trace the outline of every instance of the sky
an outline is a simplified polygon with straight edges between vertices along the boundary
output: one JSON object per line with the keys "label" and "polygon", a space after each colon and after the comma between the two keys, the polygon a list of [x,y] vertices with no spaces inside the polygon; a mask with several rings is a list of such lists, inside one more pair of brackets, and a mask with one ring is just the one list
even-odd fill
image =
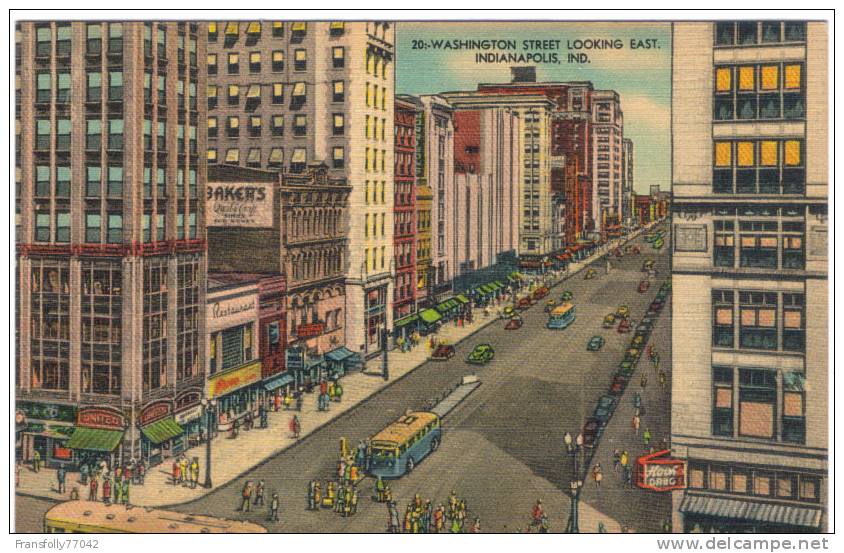
{"label": "sky", "polygon": [[[478,83],[505,83],[510,81],[510,66],[536,65],[537,81],[591,81],[596,89],[611,89],[619,92],[624,119],[624,136],[634,141],[634,186],[637,193],[648,193],[651,185],[659,185],[664,190],[670,190],[670,118],[671,62],[670,24],[653,22],[527,22],[472,21],[468,22],[399,22],[397,28],[397,64],[396,87],[398,94],[426,94],[459,90],[475,90]],[[516,42],[516,49],[446,49],[441,41],[455,40],[504,40]],[[546,54],[546,58],[538,61],[483,63],[476,62],[476,53]],[[560,40],[558,48],[544,49],[533,47],[524,50],[524,40]],[[654,38],[658,47],[631,49],[631,41],[642,41]],[[589,63],[567,63],[569,52],[588,55]],[[599,42],[597,46],[575,50],[577,41]],[[620,41],[622,48],[608,48],[606,42]],[[560,63],[547,59],[549,53],[556,53]]]}

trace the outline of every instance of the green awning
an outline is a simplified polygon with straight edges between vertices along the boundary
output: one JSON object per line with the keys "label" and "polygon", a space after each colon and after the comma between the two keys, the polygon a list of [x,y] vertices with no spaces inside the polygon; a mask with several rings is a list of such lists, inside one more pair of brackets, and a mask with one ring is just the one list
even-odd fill
{"label": "green awning", "polygon": [[492,288],[489,284],[485,284],[481,286],[481,287],[484,292],[489,294],[494,292],[494,288]]}
{"label": "green awning", "polygon": [[438,321],[442,318],[440,314],[434,309],[430,309],[423,310],[419,315],[420,317],[425,323],[430,324],[436,323]]}
{"label": "green awning", "polygon": [[394,328],[400,328],[412,323],[419,319],[419,315],[415,314],[410,315],[395,321],[394,324]]}
{"label": "green awning", "polygon": [[461,304],[466,304],[470,303],[470,301],[466,296],[462,294],[458,294],[454,299]]}
{"label": "green awning", "polygon": [[120,442],[123,436],[123,431],[98,429],[83,427],[77,427],[66,444],[66,448],[78,450],[85,450],[105,452],[112,452]]}
{"label": "green awning", "polygon": [[173,417],[168,417],[155,422],[141,428],[141,433],[151,442],[155,444],[159,444],[180,435],[184,432],[183,428],[175,421]]}
{"label": "green awning", "polygon": [[506,286],[500,281],[495,281],[499,288],[503,288]]}
{"label": "green awning", "polygon": [[493,291],[497,291],[500,287],[498,283],[496,282],[492,282],[488,283],[488,285]]}

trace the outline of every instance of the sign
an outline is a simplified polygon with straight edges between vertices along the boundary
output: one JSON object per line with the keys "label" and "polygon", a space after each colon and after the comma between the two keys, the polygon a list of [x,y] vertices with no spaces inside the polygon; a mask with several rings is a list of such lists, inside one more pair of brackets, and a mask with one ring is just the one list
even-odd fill
{"label": "sign", "polygon": [[78,426],[93,428],[123,430],[125,427],[125,416],[119,411],[106,408],[87,408],[85,409],[80,409],[78,413],[77,422]]}
{"label": "sign", "polygon": [[707,252],[707,229],[706,225],[675,225],[675,251],[680,252]]}
{"label": "sign", "polygon": [[301,338],[313,337],[323,334],[324,330],[324,323],[318,322],[320,323],[313,323],[303,324],[296,327],[296,335]]}
{"label": "sign", "polygon": [[34,402],[18,402],[16,405],[17,410],[24,415],[26,419],[45,420],[50,420],[66,422],[74,422],[77,416],[76,407],[65,405],[36,403]]}
{"label": "sign", "polygon": [[171,403],[168,401],[157,401],[144,408],[141,412],[139,419],[139,425],[144,426],[168,416],[173,410]]}
{"label": "sign", "polygon": [[304,369],[304,351],[298,347],[291,347],[286,350],[286,366],[289,372],[298,371]]}
{"label": "sign", "polygon": [[260,360],[252,363],[245,365],[233,371],[212,376],[208,379],[209,387],[209,398],[218,397],[257,382],[261,380],[262,376],[261,370],[262,366]]}
{"label": "sign", "polygon": [[206,227],[251,228],[273,228],[273,187],[272,183],[208,183],[206,198]]}
{"label": "sign", "polygon": [[174,416],[175,421],[180,425],[184,425],[189,422],[196,419],[200,418],[202,414],[202,405],[198,405],[181,412],[177,412]]}
{"label": "sign", "polygon": [[243,295],[209,303],[207,311],[208,331],[214,331],[233,327],[257,319],[257,301],[255,293]]}
{"label": "sign", "polygon": [[640,457],[637,461],[637,469],[636,482],[638,487],[660,492],[686,488],[685,476],[686,472],[684,461],[667,457],[671,450],[664,450],[646,456]]}

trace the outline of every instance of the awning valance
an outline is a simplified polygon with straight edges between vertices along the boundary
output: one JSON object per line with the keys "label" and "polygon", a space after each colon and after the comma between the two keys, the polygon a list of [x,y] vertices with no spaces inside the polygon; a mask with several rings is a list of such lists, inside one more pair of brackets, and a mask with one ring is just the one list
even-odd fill
{"label": "awning valance", "polygon": [[112,452],[120,442],[123,436],[123,431],[117,430],[109,430],[84,427],[77,427],[66,444],[67,449],[85,450],[105,452]]}
{"label": "awning valance", "polygon": [[274,376],[268,379],[264,382],[264,388],[268,391],[272,391],[286,385],[294,382],[294,378],[290,373],[285,372]]}
{"label": "awning valance", "polygon": [[142,434],[151,442],[155,444],[159,444],[180,435],[184,433],[183,428],[177,423],[173,417],[166,417],[141,428]]}
{"label": "awning valance", "polygon": [[456,301],[462,304],[466,304],[470,303],[470,301],[466,296],[462,294],[457,294],[454,298]]}
{"label": "awning valance", "polygon": [[347,359],[356,355],[354,352],[345,347],[341,346],[325,354],[325,358],[331,361],[340,362],[344,361]]}
{"label": "awning valance", "polygon": [[679,510],[684,513],[723,518],[728,518],[812,528],[819,528],[821,520],[821,508],[748,501],[692,494],[686,493]]}
{"label": "awning valance", "polygon": [[395,328],[401,328],[418,320],[419,318],[418,314],[413,314],[397,320],[393,323]]}
{"label": "awning valance", "polygon": [[419,315],[423,322],[430,324],[436,323],[438,321],[442,318],[440,314],[434,309],[427,309],[422,311]]}

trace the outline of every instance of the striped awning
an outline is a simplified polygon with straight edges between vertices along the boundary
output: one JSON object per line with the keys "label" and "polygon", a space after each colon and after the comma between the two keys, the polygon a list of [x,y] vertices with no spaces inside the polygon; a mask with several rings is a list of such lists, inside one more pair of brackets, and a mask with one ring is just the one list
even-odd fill
{"label": "striped awning", "polygon": [[432,324],[438,321],[442,318],[440,314],[434,309],[426,309],[419,313],[420,318],[427,324]]}
{"label": "striped awning", "polygon": [[167,417],[140,428],[142,433],[151,443],[159,444],[180,435],[184,433],[183,428],[177,423],[173,417]]}
{"label": "striped awning", "polygon": [[819,528],[822,512],[820,508],[750,501],[691,494],[687,493],[682,502],[679,510],[683,513],[724,518],[771,523],[812,528]]}
{"label": "striped awning", "polygon": [[99,429],[84,427],[77,427],[64,447],[69,449],[97,451],[104,452],[112,452],[120,442],[124,433],[120,430],[113,430]]}

